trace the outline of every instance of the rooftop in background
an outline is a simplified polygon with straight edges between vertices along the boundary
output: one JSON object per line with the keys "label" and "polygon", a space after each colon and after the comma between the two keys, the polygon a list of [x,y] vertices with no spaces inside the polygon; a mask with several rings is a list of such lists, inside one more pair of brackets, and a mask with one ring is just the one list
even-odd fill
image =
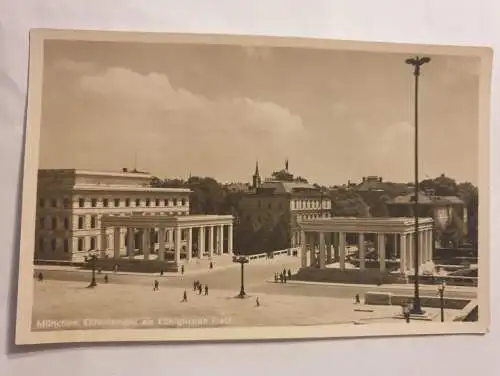
{"label": "rooftop in background", "polygon": [[307,183],[292,181],[274,181],[268,180],[261,184],[253,193],[256,194],[295,194],[302,193],[313,194],[317,195],[321,193],[321,190],[313,185]]}
{"label": "rooftop in background", "polygon": [[[438,196],[424,193],[420,193],[418,197],[419,199],[419,204],[426,205],[464,205],[464,202],[459,198],[455,196]],[[409,194],[398,196],[388,201],[387,200],[387,204],[413,204],[415,201],[415,193],[409,193]]]}

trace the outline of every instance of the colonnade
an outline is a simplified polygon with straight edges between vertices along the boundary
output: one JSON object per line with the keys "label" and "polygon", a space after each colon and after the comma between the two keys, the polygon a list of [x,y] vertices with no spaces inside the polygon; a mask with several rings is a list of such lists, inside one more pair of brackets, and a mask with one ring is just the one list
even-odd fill
{"label": "colonnade", "polygon": [[[405,273],[415,268],[414,259],[414,237],[419,235],[419,262],[421,265],[433,260],[433,236],[432,229],[422,229],[418,233],[413,232],[391,233],[375,233],[375,245],[380,271],[386,271],[386,263],[388,259],[393,260],[399,260],[399,266],[400,272]],[[338,261],[340,270],[345,270],[347,253],[346,248],[346,232],[304,231],[303,229],[300,236],[302,250],[301,255],[302,259],[301,261],[302,267],[310,267],[325,268],[327,264]],[[358,232],[358,250],[359,268],[362,270],[366,269],[366,244],[364,232]],[[393,237],[392,250],[387,247],[388,237]]]}
{"label": "colonnade", "polygon": [[[124,247],[126,250],[126,256],[130,259],[134,259],[136,249],[142,250],[145,261],[149,260],[151,251],[158,251],[158,261],[165,261],[165,254],[167,250],[173,250],[175,262],[179,263],[181,259],[181,251],[185,251],[185,259],[190,262],[193,258],[193,253],[194,245],[193,238],[196,238],[197,254],[197,258],[203,258],[206,253],[210,257],[226,253],[232,255],[233,251],[233,224],[228,225],[222,224],[220,225],[202,225],[166,227],[159,227],[111,226],[101,228],[101,249],[104,255],[108,249],[113,249],[113,259],[121,259],[121,252]],[[109,234],[108,228],[112,228],[111,243],[113,244],[108,244]],[[227,227],[227,242],[225,239],[224,227]]]}

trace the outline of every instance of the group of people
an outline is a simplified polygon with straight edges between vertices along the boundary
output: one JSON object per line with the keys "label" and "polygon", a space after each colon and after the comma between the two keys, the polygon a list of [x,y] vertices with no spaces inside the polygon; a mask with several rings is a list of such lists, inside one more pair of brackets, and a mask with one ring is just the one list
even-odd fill
{"label": "group of people", "polygon": [[280,273],[275,273],[274,278],[274,279],[276,283],[280,282],[281,283],[285,283],[292,278],[292,273],[290,269],[286,270],[287,269],[282,269],[284,270]]}
{"label": "group of people", "polygon": [[204,288],[199,280],[195,280],[193,283],[193,291],[197,291],[199,295],[202,295],[203,291],[205,296],[208,295],[208,285],[205,285]]}

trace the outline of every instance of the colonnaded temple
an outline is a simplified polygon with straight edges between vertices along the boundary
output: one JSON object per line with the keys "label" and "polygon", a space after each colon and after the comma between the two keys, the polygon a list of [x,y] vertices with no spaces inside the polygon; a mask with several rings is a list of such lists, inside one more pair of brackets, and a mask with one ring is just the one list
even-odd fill
{"label": "colonnaded temple", "polygon": [[[416,231],[414,218],[404,217],[396,218],[392,217],[374,218],[335,217],[326,219],[302,220],[300,224],[303,240],[301,254],[301,274],[311,276],[317,279],[351,279],[358,282],[362,280],[370,282],[392,276],[402,277],[414,272],[415,266],[415,237],[419,236],[418,262],[421,271],[428,265],[432,264],[434,243],[433,238],[433,218],[419,218],[418,231]],[[358,239],[356,244],[348,249],[346,241],[347,234]],[[367,245],[372,247],[367,251]]]}
{"label": "colonnaded temple", "polygon": [[181,260],[188,262],[194,258],[213,257],[214,255],[233,254],[233,217],[229,215],[190,215],[189,210],[190,189],[180,188],[155,188],[151,186],[152,176],[146,173],[124,169],[120,172],[103,172],[68,169],[53,169],[38,171],[37,200],[34,260],[78,262],[84,260],[91,250],[97,252],[100,258],[116,264],[147,263],[167,263],[170,269],[177,269]]}

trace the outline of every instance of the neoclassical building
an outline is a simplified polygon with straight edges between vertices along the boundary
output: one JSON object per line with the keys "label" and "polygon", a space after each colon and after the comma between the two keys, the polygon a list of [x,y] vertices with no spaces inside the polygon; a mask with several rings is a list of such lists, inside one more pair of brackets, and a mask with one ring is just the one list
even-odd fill
{"label": "neoclassical building", "polygon": [[329,195],[313,185],[298,181],[288,181],[267,179],[262,183],[258,166],[256,165],[253,181],[252,189],[243,196],[239,203],[240,221],[250,222],[256,230],[261,226],[272,226],[281,222],[288,227],[290,235],[289,247],[298,247],[301,243],[301,232],[298,223],[302,220],[325,218],[331,217],[332,202]]}
{"label": "neoclassical building", "polygon": [[179,264],[181,259],[188,261],[195,256],[199,258],[208,255],[227,253],[232,254],[233,217],[229,215],[189,215],[189,202],[190,190],[178,188],[153,188],[150,184],[153,178],[150,174],[134,171],[130,172],[125,169],[121,172],[102,172],[67,169],[39,170],[37,196],[35,258],[45,260],[57,260],[80,261],[92,250],[98,251],[101,258],[119,259],[123,258],[146,261],[155,260]]}

